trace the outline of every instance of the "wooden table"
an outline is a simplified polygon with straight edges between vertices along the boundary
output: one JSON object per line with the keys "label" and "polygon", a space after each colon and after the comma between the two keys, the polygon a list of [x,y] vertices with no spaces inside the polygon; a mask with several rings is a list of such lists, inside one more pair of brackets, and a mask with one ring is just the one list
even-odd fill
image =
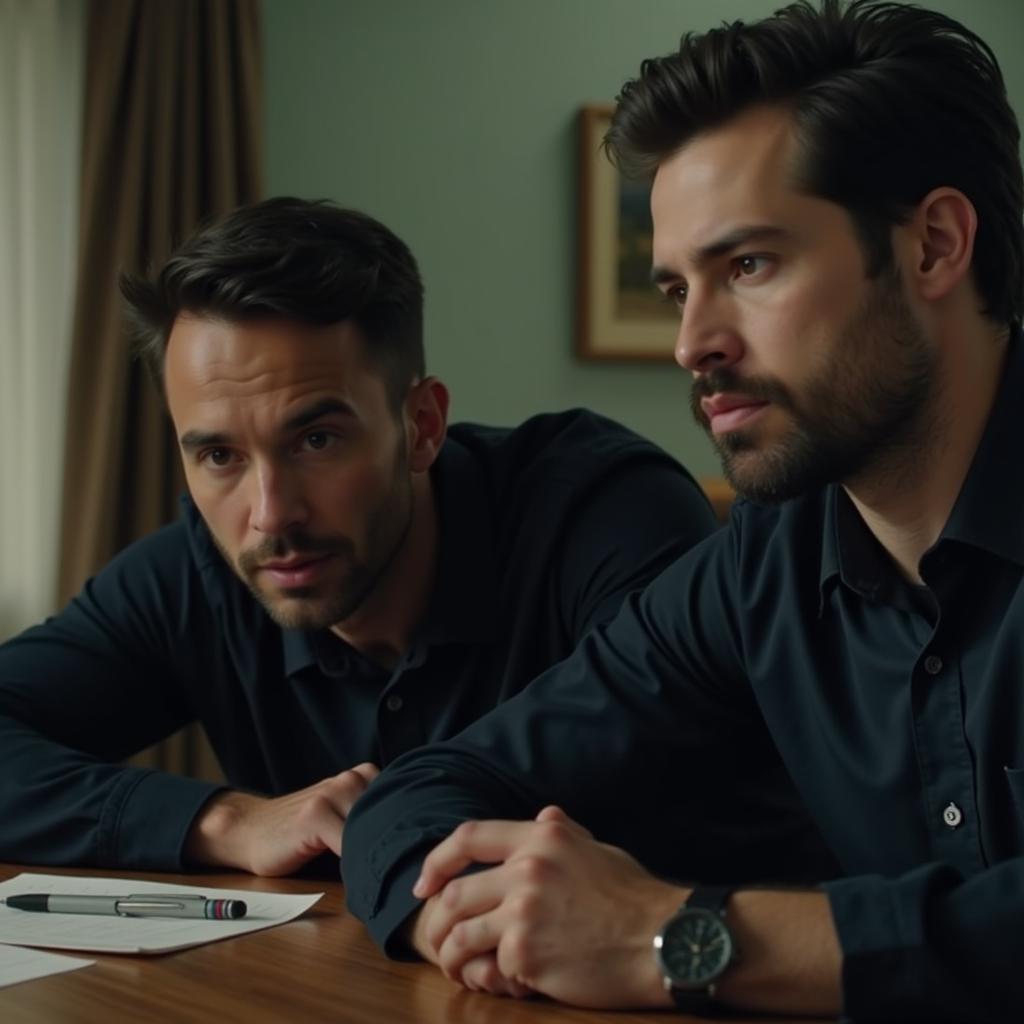
{"label": "wooden table", "polygon": [[[144,1024],[148,1022],[343,1022],[353,1024],[524,1024],[528,1022],[571,1024],[645,1024],[693,1019],[665,1013],[582,1011],[539,1000],[519,1001],[466,992],[428,964],[388,962],[368,938],[360,923],[345,911],[341,882],[300,879],[264,879],[233,873],[174,875],[169,874],[110,872],[118,875],[193,885],[293,893],[327,893],[304,917],[274,928],[168,954],[140,956],[66,952],[96,960],[95,965],[80,970],[0,988],[0,1020],[5,1024]],[[0,880],[27,871],[84,875],[101,873],[79,869],[64,871],[0,863]],[[730,1018],[736,1024],[755,1024],[754,1019]]]}

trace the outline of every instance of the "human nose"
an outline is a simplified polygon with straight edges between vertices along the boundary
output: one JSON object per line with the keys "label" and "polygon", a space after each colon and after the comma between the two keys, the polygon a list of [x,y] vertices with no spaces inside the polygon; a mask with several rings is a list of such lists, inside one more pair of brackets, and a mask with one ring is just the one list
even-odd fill
{"label": "human nose", "polygon": [[706,373],[714,369],[734,365],[743,355],[743,344],[741,338],[730,318],[729,311],[722,297],[691,286],[682,315],[674,352],[676,361],[681,367],[695,374]]}
{"label": "human nose", "polygon": [[259,533],[271,535],[282,535],[291,528],[304,522],[306,517],[305,503],[296,482],[287,471],[269,464],[262,464],[252,476],[254,492],[250,502],[250,522],[253,529]]}

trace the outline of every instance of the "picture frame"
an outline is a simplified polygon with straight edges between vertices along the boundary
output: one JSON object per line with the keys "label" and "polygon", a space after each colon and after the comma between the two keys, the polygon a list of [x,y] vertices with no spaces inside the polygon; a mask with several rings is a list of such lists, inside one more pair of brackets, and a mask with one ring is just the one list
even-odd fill
{"label": "picture frame", "polygon": [[671,362],[679,319],[677,309],[660,296],[650,281],[652,227],[649,208],[650,184],[626,180],[621,176],[602,149],[602,140],[611,122],[614,106],[607,104],[585,105],[579,112],[577,335],[576,350],[579,359]]}

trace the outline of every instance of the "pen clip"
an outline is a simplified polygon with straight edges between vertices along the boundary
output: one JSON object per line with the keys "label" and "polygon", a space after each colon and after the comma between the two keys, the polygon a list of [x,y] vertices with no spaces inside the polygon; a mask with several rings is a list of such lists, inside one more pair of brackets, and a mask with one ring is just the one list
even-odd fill
{"label": "pen clip", "polygon": [[132,901],[167,901],[176,903],[181,902],[193,903],[204,902],[208,899],[203,895],[172,893],[148,893],[144,894],[131,894],[121,899]]}
{"label": "pen clip", "polygon": [[170,893],[166,894],[139,894],[126,896],[117,900],[115,909],[119,916],[135,916],[141,912],[157,912],[171,910],[183,910],[186,906],[195,905],[200,905],[206,902],[206,897],[199,895],[182,895]]}

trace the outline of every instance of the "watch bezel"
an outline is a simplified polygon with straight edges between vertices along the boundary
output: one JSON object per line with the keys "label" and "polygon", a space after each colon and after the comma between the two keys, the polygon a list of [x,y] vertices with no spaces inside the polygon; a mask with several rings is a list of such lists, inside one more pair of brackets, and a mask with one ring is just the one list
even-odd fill
{"label": "watch bezel", "polygon": [[[706,992],[713,997],[715,984],[737,958],[737,950],[734,937],[727,923],[720,912],[709,908],[684,906],[677,911],[665,924],[655,939],[654,945],[659,966],[667,988],[674,988],[688,992]],[[685,922],[692,921],[696,916],[707,921],[724,940],[724,951],[720,963],[712,973],[698,979],[680,975],[666,960],[666,945],[670,944],[673,936]]]}

